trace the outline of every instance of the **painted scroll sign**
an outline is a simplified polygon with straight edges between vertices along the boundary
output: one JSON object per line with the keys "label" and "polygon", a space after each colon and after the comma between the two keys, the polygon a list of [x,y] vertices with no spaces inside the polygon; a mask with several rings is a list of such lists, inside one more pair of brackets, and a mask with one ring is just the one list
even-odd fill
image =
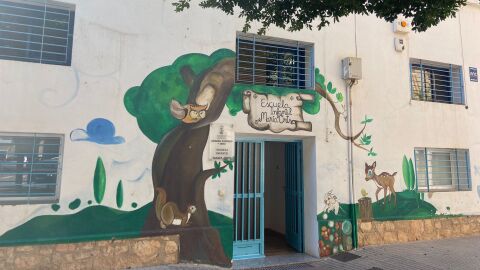
{"label": "painted scroll sign", "polygon": [[251,127],[258,130],[269,130],[275,133],[279,133],[285,130],[296,131],[301,130],[312,131],[312,122],[304,122],[302,111],[303,101],[310,101],[314,99],[314,95],[306,94],[292,93],[284,96],[280,96],[269,94],[261,94],[251,90],[247,90],[243,92],[243,112],[248,114],[248,122]]}

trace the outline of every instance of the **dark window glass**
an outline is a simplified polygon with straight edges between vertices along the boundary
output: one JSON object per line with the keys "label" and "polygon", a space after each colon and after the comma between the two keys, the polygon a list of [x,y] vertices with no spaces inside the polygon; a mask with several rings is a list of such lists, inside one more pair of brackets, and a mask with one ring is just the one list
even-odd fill
{"label": "dark window glass", "polygon": [[73,6],[69,4],[62,4],[58,2],[48,1],[41,4],[35,1],[11,1],[0,0],[0,59],[12,60],[63,65],[70,65],[72,48],[74,19],[75,12]]}
{"label": "dark window glass", "polygon": [[0,203],[21,203],[44,202],[58,201],[59,184],[62,152],[63,136],[59,135],[23,134],[11,134],[5,133],[0,135]]}
{"label": "dark window glass", "polygon": [[313,45],[298,42],[281,40],[249,35],[241,35],[237,37],[237,53],[236,82],[240,83],[264,85],[302,89],[313,88]]}

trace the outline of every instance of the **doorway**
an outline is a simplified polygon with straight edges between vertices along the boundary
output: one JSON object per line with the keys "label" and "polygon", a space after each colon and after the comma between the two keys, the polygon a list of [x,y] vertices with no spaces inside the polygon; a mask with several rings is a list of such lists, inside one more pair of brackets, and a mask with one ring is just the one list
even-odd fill
{"label": "doorway", "polygon": [[234,229],[233,254],[234,260],[286,254],[291,253],[304,252],[303,214],[303,182],[302,141],[289,142],[275,141],[237,141],[236,145],[234,203]]}

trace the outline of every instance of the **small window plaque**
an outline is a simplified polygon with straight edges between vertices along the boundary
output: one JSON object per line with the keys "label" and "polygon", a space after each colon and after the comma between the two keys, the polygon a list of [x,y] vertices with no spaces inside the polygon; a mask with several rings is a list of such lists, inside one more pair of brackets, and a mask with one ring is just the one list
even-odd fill
{"label": "small window plaque", "polygon": [[469,71],[470,81],[474,82],[478,82],[478,72],[477,68],[473,67],[469,67]]}
{"label": "small window plaque", "polygon": [[234,158],[235,140],[235,135],[234,130],[232,124],[219,124],[215,123],[210,125],[210,145],[209,149],[210,154],[209,156],[210,160],[230,160]]}

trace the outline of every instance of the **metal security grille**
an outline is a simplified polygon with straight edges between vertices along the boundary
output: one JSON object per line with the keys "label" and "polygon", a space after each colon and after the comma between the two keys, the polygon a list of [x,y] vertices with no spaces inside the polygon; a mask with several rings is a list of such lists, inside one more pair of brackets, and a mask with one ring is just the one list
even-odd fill
{"label": "metal security grille", "polygon": [[468,150],[462,149],[450,149],[428,148],[415,148],[415,162],[417,183],[419,191],[430,191],[434,190],[445,191],[457,190],[462,191],[467,191],[471,190],[471,180],[469,158],[469,154]]}
{"label": "metal security grille", "polygon": [[237,142],[235,145],[235,151],[236,155],[235,166],[234,209],[234,222],[233,253],[234,259],[251,258],[263,256],[264,250],[263,242],[264,236],[264,222],[263,218],[264,204],[264,191],[263,168],[264,142]]}
{"label": "metal security grille", "polygon": [[73,5],[50,1],[39,1],[31,0],[27,1],[19,0],[10,1],[0,0],[0,59],[13,60],[48,64],[67,65],[71,64],[72,45],[73,37],[75,8]]}
{"label": "metal security grille", "polygon": [[314,80],[313,44],[303,42],[274,38],[242,33],[237,33],[236,46],[236,83],[264,85],[282,87],[301,89],[312,89]]}
{"label": "metal security grille", "polygon": [[42,202],[50,202],[58,200],[62,158],[63,144],[63,135],[39,134],[16,134],[0,133],[0,203],[19,203]]}
{"label": "metal security grille", "polygon": [[304,233],[303,229],[304,203],[303,175],[302,174],[303,170],[302,159],[302,142],[293,142],[285,144],[285,202],[286,216],[285,223],[286,239],[290,246],[299,252],[303,252],[304,247],[303,243]]}
{"label": "metal security grille", "polygon": [[411,59],[410,63],[411,79],[412,98],[416,100],[428,101],[455,104],[465,104],[464,95],[463,80],[462,67],[456,65],[446,64],[423,60]]}

